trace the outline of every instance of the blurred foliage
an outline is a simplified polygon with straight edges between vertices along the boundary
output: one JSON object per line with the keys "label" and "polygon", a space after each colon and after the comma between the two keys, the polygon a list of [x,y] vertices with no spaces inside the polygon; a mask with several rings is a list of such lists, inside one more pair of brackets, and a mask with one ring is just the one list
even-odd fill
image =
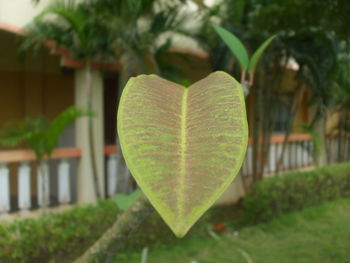
{"label": "blurred foliage", "polygon": [[255,184],[249,196],[244,201],[244,207],[245,221],[253,223],[269,220],[282,214],[303,209],[304,208],[314,206],[324,202],[350,196],[350,163],[343,163],[341,164],[333,165],[311,171],[299,172],[291,172],[278,176],[267,178]]}
{"label": "blurred foliage", "polygon": [[297,0],[285,0],[282,5],[280,0],[251,0],[251,3],[254,8],[252,15],[252,24],[250,29],[259,32],[260,30],[274,32],[284,30],[282,31],[297,34],[306,30],[304,29],[321,29],[328,32],[334,32],[339,38],[347,40],[349,38],[350,32],[348,25],[350,21],[348,14],[350,10],[350,3],[345,0],[311,0],[307,1]]}
{"label": "blurred foliage", "polygon": [[[113,225],[119,214],[120,209],[118,209],[115,200],[100,200],[97,205],[87,205],[73,208],[57,214],[51,213],[47,213],[35,219],[25,219],[9,222],[0,222],[0,262],[13,263],[21,262],[25,263],[40,262],[65,263],[72,262],[94,243],[107,229]],[[169,228],[160,217],[158,213],[154,212],[147,218],[138,231],[131,236],[126,238],[120,257],[130,252],[139,253],[145,246],[156,247],[164,247],[172,244],[184,242],[172,234]],[[207,227],[212,225],[215,222],[231,221],[233,213],[233,209],[230,205],[225,207],[216,207],[209,210],[200,220],[185,239],[188,239],[194,236],[207,236]]]}
{"label": "blurred foliage", "polygon": [[350,21],[349,17],[345,15],[347,10],[350,10],[350,3],[342,0],[331,0],[321,1],[317,0],[307,1],[300,1],[290,0],[284,1],[282,5],[278,0],[267,1],[263,0],[252,0],[252,3],[255,8],[250,15],[251,23],[249,27],[250,31],[260,35],[263,32],[274,33],[278,32],[281,36],[280,41],[280,47],[286,56],[294,58],[299,65],[299,78],[313,89],[313,101],[318,109],[318,114],[314,117],[319,118],[323,113],[323,108],[334,105],[333,96],[334,81],[333,77],[336,73],[338,69],[338,62],[340,51],[340,46],[349,41],[350,31],[347,25]]}
{"label": "blurred foliage", "polygon": [[327,106],[329,97],[324,96],[329,90],[331,77],[337,68],[337,56],[339,52],[339,45],[349,41],[350,33],[349,25],[350,19],[346,14],[350,11],[350,2],[342,0],[313,0],[309,1],[295,0],[287,0],[282,2],[278,0],[221,0],[207,14],[207,18],[202,27],[202,33],[199,37],[207,41],[202,41],[211,56],[213,69],[224,69],[237,74],[237,68],[229,51],[215,34],[210,26],[213,23],[219,23],[225,28],[232,32],[248,46],[248,50],[253,50],[267,37],[275,34],[279,36],[273,44],[271,49],[267,52],[269,56],[264,61],[264,66],[266,70],[272,65],[277,66],[273,62],[277,57],[281,61],[285,58],[294,58],[300,66],[298,77],[312,85],[317,95],[324,97],[322,102]]}
{"label": "blurred foliage", "polygon": [[96,206],[88,205],[81,207],[76,207],[64,212],[57,214],[44,214],[38,218],[34,219],[24,219],[7,223],[1,221],[0,228],[0,262],[12,263],[23,262],[21,263],[48,262],[66,263],[71,262],[81,254],[98,239],[101,234],[108,229],[116,219],[118,210],[114,200],[107,200],[101,201]]}
{"label": "blurred foliage", "polygon": [[[147,0],[143,1],[133,0],[87,0],[82,2],[58,0],[47,6],[26,29],[29,33],[22,44],[22,50],[27,50],[32,47],[37,49],[49,40],[53,40],[58,48],[65,48],[69,50],[72,57],[86,61],[95,61],[105,63],[116,63],[120,60],[122,64],[121,81],[121,87],[129,77],[143,73],[162,73],[162,67],[158,67],[158,61],[164,63],[168,71],[172,67],[166,59],[160,60],[159,58],[166,53],[171,45],[172,39],[169,32],[187,37],[191,37],[191,32],[185,25],[190,18],[184,7],[185,0],[166,1],[162,0]],[[174,75],[179,70],[174,67]]]}
{"label": "blurred foliage", "polygon": [[[0,222],[0,262],[13,263],[21,262],[25,263],[40,262],[65,263],[72,262],[96,241],[107,229],[113,225],[120,212],[114,200],[100,200],[97,205],[87,205],[73,208],[63,212],[55,214],[48,213],[34,219],[25,219],[9,222]],[[141,226],[138,231],[131,236],[126,238],[121,252],[117,257],[121,259],[130,253],[139,253],[146,246],[153,248],[167,247],[176,244],[180,244],[189,239],[196,237],[208,236],[207,229],[217,223],[232,224],[232,218],[237,214],[236,210],[232,206],[212,207],[190,231],[188,236],[181,240],[174,236],[169,228],[156,212],[152,213]]]}
{"label": "blurred foliage", "polygon": [[[194,238],[208,237],[208,228],[214,228],[216,224],[223,224],[230,232],[246,225],[267,220],[289,212],[300,210],[304,208],[317,205],[346,196],[350,196],[350,163],[327,166],[313,171],[288,173],[277,177],[269,177],[255,185],[251,194],[244,202],[244,208],[240,205],[216,206],[210,209],[199,221],[185,238],[180,240],[173,235],[167,226],[157,213],[153,213],[133,236],[125,240],[123,251],[118,258],[128,258],[131,253],[139,253],[146,246],[153,250],[157,248],[167,248],[187,241]],[[81,207],[76,207],[58,214],[47,214],[35,219],[26,219],[0,224],[0,261],[8,263],[21,262],[25,263],[38,262],[71,262],[97,240],[97,238],[115,222],[119,210],[114,200],[101,201],[95,206],[89,205]]]}
{"label": "blurred foliage", "polygon": [[[220,0],[212,7],[207,7],[203,1],[193,1],[198,6],[197,10],[190,12],[185,11],[187,0],[168,1],[164,0],[89,0],[81,2],[60,0],[46,8],[28,28],[30,35],[24,43],[24,47],[34,46],[45,40],[55,40],[58,46],[68,48],[74,57],[81,59],[89,58],[94,60],[111,63],[121,60],[124,68],[123,79],[142,73],[159,73],[169,78],[173,74],[179,78],[181,69],[169,63],[164,57],[172,43],[169,32],[196,39],[200,45],[209,52],[213,70],[225,70],[239,76],[239,68],[230,51],[214,32],[211,24],[219,23],[243,41],[249,50],[254,50],[268,37],[275,34],[279,35],[267,52],[267,57],[262,61],[265,74],[271,70],[280,73],[276,67],[282,67],[281,59],[294,58],[300,66],[297,76],[299,80],[308,83],[313,89],[314,101],[319,107],[319,115],[324,107],[332,105],[330,90],[334,85],[333,77],[337,69],[339,46],[349,41],[350,33],[349,23],[350,3],[346,0],[286,0],[282,2],[278,0]],[[199,24],[200,30],[188,28],[195,21]],[[46,14],[57,14],[56,18]]]}
{"label": "blurred foliage", "polygon": [[350,111],[350,53],[346,51],[350,49],[349,47],[343,47],[344,51],[339,54],[339,66],[337,71],[334,77],[336,84],[336,86],[334,96],[336,101],[336,105],[338,105],[340,110]]}
{"label": "blurred foliage", "polygon": [[35,152],[38,162],[43,158],[45,153],[49,158],[57,144],[58,140],[65,128],[74,122],[77,118],[92,114],[75,107],[70,107],[64,111],[51,121],[42,116],[35,119],[27,118],[23,120],[6,124],[0,135],[0,144],[7,146],[14,146],[20,143],[26,143]]}
{"label": "blurred foliage", "polygon": [[[242,41],[249,51],[255,50],[259,44],[270,36],[276,34],[278,35],[261,59],[261,64],[256,73],[256,77],[248,99],[254,106],[248,108],[248,114],[252,117],[249,124],[250,128],[250,133],[253,138],[254,178],[260,179],[266,160],[265,155],[269,150],[269,138],[272,134],[276,124],[281,100],[291,111],[286,121],[285,133],[289,134],[292,130],[295,117],[302,104],[303,97],[300,93],[305,93],[304,86],[311,90],[311,98],[308,97],[308,104],[314,106],[315,114],[310,115],[306,123],[315,126],[321,126],[322,121],[318,120],[326,118],[326,109],[336,108],[340,100],[335,97],[341,92],[346,94],[346,84],[340,82],[341,60],[349,60],[349,50],[350,31],[348,26],[350,19],[348,15],[350,8],[350,2],[342,0],[313,0],[309,1],[295,0],[220,0],[206,14],[206,18],[203,22],[200,33],[196,37],[201,40],[202,45],[209,53],[213,70],[224,70],[239,78],[240,74],[239,64],[230,51],[221,40],[213,31],[212,24],[218,24],[234,34]],[[293,68],[294,72],[293,86],[286,88],[282,77],[290,70],[293,60],[297,66]],[[265,141],[261,144],[256,144],[261,139]]]}

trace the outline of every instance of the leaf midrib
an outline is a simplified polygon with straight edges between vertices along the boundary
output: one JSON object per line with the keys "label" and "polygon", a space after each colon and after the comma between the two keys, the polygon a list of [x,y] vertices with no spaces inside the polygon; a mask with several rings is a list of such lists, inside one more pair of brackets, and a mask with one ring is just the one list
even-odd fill
{"label": "leaf midrib", "polygon": [[183,215],[183,206],[180,204],[183,204],[184,198],[185,179],[186,171],[186,162],[187,140],[187,128],[186,130],[187,123],[187,119],[188,97],[188,88],[184,88],[183,91],[181,104],[180,127],[181,131],[180,144],[180,173],[178,193],[178,209],[179,215]]}

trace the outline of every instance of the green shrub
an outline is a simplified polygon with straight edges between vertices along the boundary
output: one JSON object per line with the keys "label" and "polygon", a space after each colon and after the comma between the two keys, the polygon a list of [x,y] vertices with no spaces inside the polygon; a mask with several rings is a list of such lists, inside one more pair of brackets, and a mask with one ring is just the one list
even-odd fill
{"label": "green shrub", "polygon": [[[57,262],[62,263],[71,262],[85,251],[115,221],[118,211],[114,200],[105,200],[94,206],[77,207],[58,214],[47,214],[35,219],[18,220],[13,222],[0,224],[0,263],[9,263],[20,262],[26,263]],[[230,224],[253,223],[264,221],[285,213],[316,205],[326,201],[350,195],[350,163],[330,166],[312,171],[290,173],[279,176],[266,178],[254,186],[251,193],[243,203],[244,209],[243,214],[240,206],[215,207],[209,210],[196,226],[190,231],[189,236],[185,238],[208,236],[206,227],[218,223]],[[124,253],[120,254],[118,258],[128,257],[133,253],[140,253],[143,247],[161,247],[176,244],[180,242],[170,231],[157,213],[153,213],[131,237],[124,244]]]}
{"label": "green shrub", "polygon": [[268,220],[284,213],[298,210],[309,207],[331,200],[337,199],[343,197],[350,196],[350,163],[343,163],[341,164],[333,165],[311,171],[297,172],[292,172],[272,177],[266,178],[254,185],[251,193],[244,201],[244,207],[245,221],[248,223],[254,223]]}
{"label": "green shrub", "polygon": [[6,263],[19,262],[23,263],[60,262],[58,263],[71,262],[85,250],[94,243],[95,240],[115,221],[117,212],[117,207],[114,201],[110,200],[105,200],[94,206],[90,205],[82,207],[77,207],[58,214],[45,214],[35,219],[25,219],[7,223],[0,223],[0,263]]}
{"label": "green shrub", "polygon": [[[40,217],[33,219],[26,219],[0,223],[0,263],[34,263],[55,263],[53,262],[61,263],[72,262],[97,240],[102,233],[115,222],[118,211],[114,200],[105,200],[94,206],[91,205],[73,208],[62,213],[46,214]],[[161,247],[174,244],[180,242],[168,228],[158,214],[154,212],[145,221],[137,231],[123,242],[123,253],[119,254],[119,258],[128,257],[134,253],[139,253],[145,246],[152,247]],[[219,218],[223,219],[224,215],[219,215],[218,212],[231,210],[230,206],[225,208],[216,208],[212,209],[201,218],[200,222],[191,230],[188,238],[194,236],[207,235],[206,228],[210,221],[214,218]],[[229,212],[224,214],[230,216]]]}

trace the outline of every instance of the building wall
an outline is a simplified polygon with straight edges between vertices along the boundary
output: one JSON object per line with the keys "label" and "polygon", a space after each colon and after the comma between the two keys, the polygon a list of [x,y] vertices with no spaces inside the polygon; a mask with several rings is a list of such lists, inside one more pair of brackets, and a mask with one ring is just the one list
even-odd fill
{"label": "building wall", "polygon": [[[63,77],[59,75],[52,74],[30,73],[23,74],[23,72],[8,72],[0,71],[0,130],[6,125],[4,124],[29,117],[35,118],[41,115],[52,118],[68,107],[74,105],[74,99],[73,94],[74,90],[72,77],[68,76]],[[68,127],[60,139],[59,146],[74,146],[74,132],[73,127]],[[19,164],[11,164],[11,194],[16,196],[18,183],[16,173]],[[32,175],[32,194],[36,195],[36,178]],[[6,147],[0,146],[0,150],[19,148],[24,149],[23,144],[16,147]],[[31,164],[33,172],[36,168],[34,163]]]}
{"label": "building wall", "polygon": [[[8,32],[0,31],[0,131],[8,123],[23,119],[27,117],[35,118],[39,116],[44,116],[51,119],[68,107],[74,105],[74,76],[72,71],[61,69],[59,57],[53,55],[44,49],[35,54],[30,52],[24,56],[19,54],[19,37]],[[60,146],[74,146],[74,132],[73,127],[69,127],[64,133],[59,143]],[[10,164],[11,176],[10,181],[11,195],[16,196],[17,192],[17,179],[16,172],[19,164]],[[32,193],[35,197],[36,191],[36,176],[31,176]],[[0,146],[0,150],[9,149],[14,149],[8,147]],[[31,163],[32,170],[35,174],[35,165]],[[14,148],[24,148],[24,145],[20,145]]]}
{"label": "building wall", "polygon": [[5,123],[16,120],[20,120],[26,117],[30,117],[34,118],[43,115],[51,119],[68,107],[74,104],[73,92],[74,92],[72,76],[62,76],[48,73],[22,72],[15,71],[13,72],[8,72],[0,71],[0,79],[1,83],[0,96],[0,126],[3,126]]}
{"label": "building wall", "polygon": [[[40,0],[38,4],[35,4],[33,0],[0,0],[0,23],[5,23],[15,27],[24,28],[27,24],[31,22],[33,18],[37,15],[49,4],[54,3],[54,0]],[[75,0],[72,2],[79,2],[84,0]],[[66,2],[71,1],[69,0],[65,0]]]}
{"label": "building wall", "polygon": [[32,20],[32,18],[40,12],[51,0],[40,0],[39,4],[37,5],[34,4],[34,1],[30,0],[0,0],[0,22],[6,23],[15,26],[19,27],[23,27]]}
{"label": "building wall", "polygon": [[51,119],[68,107],[74,104],[74,73],[67,70],[63,70],[60,66],[60,62],[59,57],[51,55],[48,51],[44,49],[35,54],[29,51],[25,56],[19,53],[19,40],[17,36],[0,30],[0,125],[0,129],[6,122],[22,119],[26,117],[36,117],[43,115]]}

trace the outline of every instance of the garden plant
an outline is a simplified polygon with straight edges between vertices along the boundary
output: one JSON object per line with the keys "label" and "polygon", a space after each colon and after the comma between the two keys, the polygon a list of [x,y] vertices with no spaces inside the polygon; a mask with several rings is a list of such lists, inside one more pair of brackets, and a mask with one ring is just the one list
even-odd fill
{"label": "garden plant", "polygon": [[92,117],[92,113],[75,107],[70,107],[61,113],[54,119],[50,121],[43,117],[39,117],[34,119],[31,118],[27,118],[23,120],[8,124],[4,129],[0,137],[0,144],[7,146],[14,146],[24,142],[34,151],[38,165],[39,173],[42,180],[41,184],[43,197],[40,201],[42,207],[46,208],[49,203],[49,197],[45,182],[48,178],[47,169],[51,155],[64,129],[74,122],[77,118],[88,115]]}

